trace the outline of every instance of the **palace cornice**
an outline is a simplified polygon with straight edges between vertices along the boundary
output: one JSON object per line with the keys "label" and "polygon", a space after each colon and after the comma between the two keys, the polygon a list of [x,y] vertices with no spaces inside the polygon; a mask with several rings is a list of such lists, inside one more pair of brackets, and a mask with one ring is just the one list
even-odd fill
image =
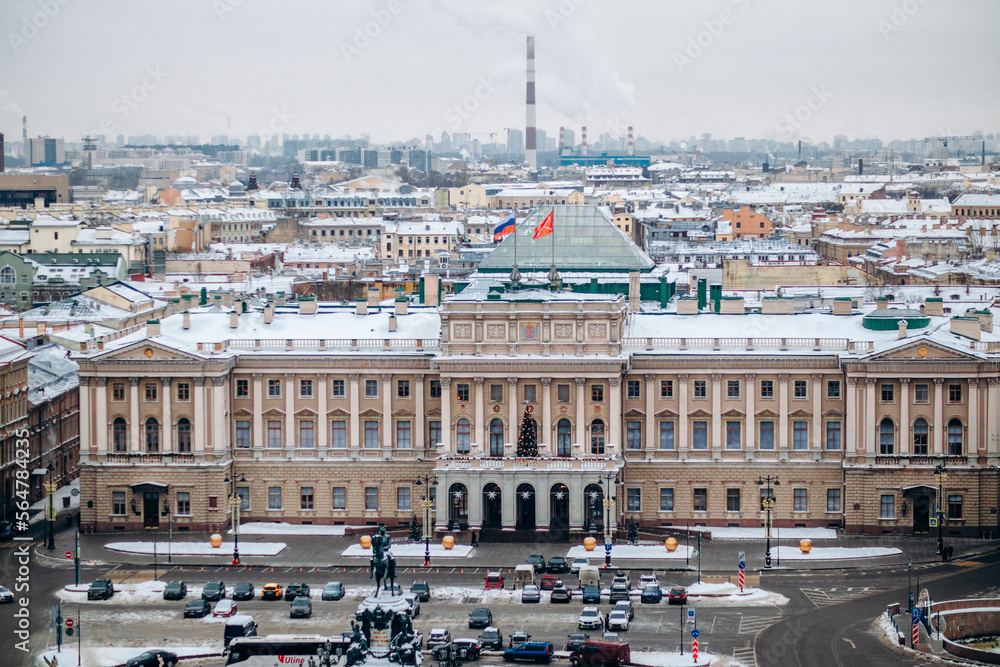
{"label": "palace cornice", "polygon": [[241,357],[234,369],[236,373],[249,371],[278,373],[290,370],[297,370],[315,372],[330,372],[346,370],[363,370],[370,369],[387,370],[426,371],[430,370],[431,357],[393,356],[352,356],[335,357],[316,356],[300,357],[283,356],[265,357]]}
{"label": "palace cornice", "polygon": [[879,374],[892,373],[919,376],[935,374],[940,375],[957,375],[966,377],[972,374],[995,374],[1000,373],[1000,362],[990,361],[962,360],[931,360],[909,359],[893,359],[891,360],[853,360],[844,362],[844,369],[846,373],[865,374]]}
{"label": "palace cornice", "polygon": [[496,359],[478,359],[472,357],[462,360],[432,361],[430,370],[445,374],[516,372],[528,372],[536,375],[543,374],[577,374],[584,373],[590,376],[597,374],[620,374],[627,368],[627,361],[623,359],[617,360],[594,360],[536,359],[511,361]]}
{"label": "palace cornice", "polygon": [[170,360],[158,359],[144,360],[140,359],[128,360],[95,360],[79,359],[79,372],[81,376],[128,375],[148,375],[153,374],[174,376],[209,375],[227,373],[236,363],[231,359],[210,359],[200,362],[189,359],[180,359]]}
{"label": "palace cornice", "polygon": [[653,355],[633,354],[631,358],[631,367],[632,371],[653,370],[664,372],[671,372],[678,369],[731,369],[736,371],[789,369],[790,370],[807,370],[820,369],[840,371],[839,359],[834,355],[817,356],[813,355],[794,356],[788,355],[777,356],[739,355]]}

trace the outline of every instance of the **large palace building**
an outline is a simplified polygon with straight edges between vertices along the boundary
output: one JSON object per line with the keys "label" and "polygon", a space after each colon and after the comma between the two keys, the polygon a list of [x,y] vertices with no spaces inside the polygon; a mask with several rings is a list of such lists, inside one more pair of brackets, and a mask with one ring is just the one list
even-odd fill
{"label": "large palace building", "polygon": [[[303,299],[286,306],[235,299],[234,308],[201,307],[149,323],[144,331],[90,346],[80,354],[82,526],[89,531],[143,530],[171,521],[174,529],[216,530],[229,525],[232,505],[241,506],[240,521],[394,526],[424,515],[420,500],[432,496],[436,529],[585,531],[633,519],[645,526],[761,526],[763,495],[775,494],[775,526],[831,526],[868,534],[928,532],[940,510],[946,535],[997,534],[1000,343],[988,310],[945,316],[940,299],[929,299],[920,310],[879,307],[866,313],[841,300],[830,310],[796,314],[786,299],[765,300],[758,313],[729,298],[682,298],[674,308],[662,309],[663,280],[644,256],[595,207],[556,207],[556,239],[531,242],[532,214],[461,291],[436,305],[434,281],[424,283],[425,305],[332,305]],[[516,261],[525,275],[558,266],[568,287],[526,282],[516,290],[496,272],[512,242],[522,244]],[[780,482],[769,490],[757,482],[768,476]],[[426,474],[438,484],[416,484]],[[520,447],[537,442],[537,454]]]}

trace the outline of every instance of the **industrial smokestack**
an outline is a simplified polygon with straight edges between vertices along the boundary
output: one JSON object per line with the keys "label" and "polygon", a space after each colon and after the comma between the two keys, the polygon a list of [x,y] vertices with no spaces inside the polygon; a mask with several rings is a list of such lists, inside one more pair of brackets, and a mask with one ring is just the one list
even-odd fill
{"label": "industrial smokestack", "polygon": [[525,134],[526,160],[531,170],[537,170],[536,129],[535,98],[535,70],[534,47],[534,36],[527,36],[527,60],[526,83],[526,130]]}
{"label": "industrial smokestack", "polygon": [[627,155],[632,156],[634,155],[633,125],[628,126],[628,136],[627,151]]}
{"label": "industrial smokestack", "polygon": [[587,130],[586,126],[582,126],[581,133],[582,138],[581,151],[581,156],[587,156]]}
{"label": "industrial smokestack", "polygon": [[27,119],[26,115],[23,115],[22,120],[22,136],[24,144],[23,150],[28,151],[28,138],[27,123]]}
{"label": "industrial smokestack", "polygon": [[798,157],[801,158],[802,148],[802,143],[800,139],[798,142]]}
{"label": "industrial smokestack", "polygon": [[863,175],[863,170],[864,166],[863,159],[859,157],[858,166],[858,174],[859,176]]}
{"label": "industrial smokestack", "polygon": [[558,154],[562,156],[563,149],[565,145],[565,129],[562,125],[559,129],[559,139]]}
{"label": "industrial smokestack", "polygon": [[5,170],[5,160],[4,153],[5,151],[4,134],[0,132],[0,173],[3,173]]}

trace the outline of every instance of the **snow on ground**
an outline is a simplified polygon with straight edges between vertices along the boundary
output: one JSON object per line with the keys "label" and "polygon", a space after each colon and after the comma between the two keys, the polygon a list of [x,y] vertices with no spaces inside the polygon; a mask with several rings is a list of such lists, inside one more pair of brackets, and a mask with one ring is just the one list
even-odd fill
{"label": "snow on ground", "polygon": [[[312,525],[297,525],[280,522],[251,522],[240,525],[240,535],[296,535],[319,536],[344,536],[346,526]],[[233,534],[234,530],[230,529],[227,534]]]}
{"label": "snow on ground", "polygon": [[[765,528],[759,527],[691,527],[692,532],[699,531],[710,532],[713,540],[766,540]],[[837,539],[836,530],[825,528],[784,528],[772,530],[772,537],[776,539],[796,539],[829,540]]]}
{"label": "snow on ground", "polygon": [[714,667],[746,667],[744,663],[727,656],[718,656],[706,653],[700,653],[696,663],[690,653],[690,644],[685,649],[684,655],[674,652],[661,652],[635,651],[631,653],[631,663],[637,666],[660,667],[706,667],[710,665]]}
{"label": "snow on ground", "polygon": [[841,560],[863,558],[872,558],[899,555],[903,553],[899,548],[878,547],[813,547],[808,554],[802,553],[798,547],[784,546],[778,546],[774,550],[776,559],[786,561],[808,561]]}
{"label": "snow on ground", "polygon": [[[447,550],[439,544],[430,544],[430,555],[434,558],[466,558],[472,553],[472,546],[455,544],[451,550]],[[410,543],[408,544],[395,544],[390,547],[391,554],[397,558],[423,558],[425,554],[425,545],[420,543]],[[348,547],[340,554],[344,557],[359,557],[372,558],[372,548],[365,549],[359,544]]]}
{"label": "snow on ground", "polygon": [[[655,544],[641,544],[637,545],[619,544],[613,546],[612,559],[661,559],[682,560],[687,558],[689,554],[693,556],[695,552],[694,547],[679,545],[674,552],[668,552],[662,542]],[[569,549],[566,555],[568,559],[580,557],[589,558],[596,558],[603,557],[604,552],[597,549],[588,552],[584,546],[579,545]]]}
{"label": "snow on ground", "polygon": [[789,600],[781,594],[757,588],[745,587],[741,594],[738,585],[729,582],[719,583],[703,583],[694,583],[686,589],[690,598],[697,598],[698,606],[781,606],[787,604]]}
{"label": "snow on ground", "polygon": [[[174,556],[184,555],[193,556],[223,556],[232,558],[233,548],[232,543],[224,543],[218,548],[214,548],[207,542],[182,542],[174,541],[168,545],[165,541],[156,541],[155,550],[158,555],[166,555],[168,551]],[[275,556],[285,549],[287,544],[278,542],[248,542],[240,545],[239,549],[241,556]],[[154,542],[149,541],[139,542],[116,542],[105,545],[108,550],[135,554],[154,555]]]}
{"label": "snow on ground", "polygon": [[[125,663],[130,658],[135,657],[148,650],[164,649],[174,653],[180,657],[212,654],[217,656],[219,652],[218,646],[213,644],[196,646],[172,646],[168,645],[133,647],[83,647],[82,652],[82,664],[86,667],[109,667]],[[75,644],[66,644],[58,654],[55,649],[43,652],[36,659],[36,667],[46,667],[57,664],[61,667],[71,667],[77,665],[78,657]],[[51,662],[55,658],[59,659],[57,663]]]}
{"label": "snow on ground", "polygon": [[[80,497],[79,492],[80,480],[77,479],[69,484],[61,487],[53,494],[53,507],[56,512],[63,510],[63,498],[70,497],[70,509],[79,508],[80,504]],[[49,502],[49,495],[44,495],[42,499],[31,505],[30,511],[37,513],[28,520],[32,524],[44,520]],[[71,495],[74,488],[77,492],[77,495]]]}
{"label": "snow on ground", "polygon": [[[163,600],[162,594],[166,584],[166,580],[153,580],[134,584],[120,583],[114,584],[115,592],[113,599],[116,604],[141,604]],[[56,592],[57,596],[64,601],[82,603],[88,602],[87,597],[88,584],[82,584],[78,586],[71,584]],[[187,586],[187,598],[196,599],[201,597],[203,586]],[[231,597],[233,587],[228,586],[226,595]],[[90,602],[101,604],[103,600],[95,600]]]}

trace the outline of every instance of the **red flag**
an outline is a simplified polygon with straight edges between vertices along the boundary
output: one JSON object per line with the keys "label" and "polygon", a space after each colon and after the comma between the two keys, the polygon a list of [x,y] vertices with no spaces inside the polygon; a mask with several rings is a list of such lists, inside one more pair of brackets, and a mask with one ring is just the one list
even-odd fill
{"label": "red flag", "polygon": [[534,228],[533,241],[553,233],[553,221],[554,211],[551,211],[539,225]]}

